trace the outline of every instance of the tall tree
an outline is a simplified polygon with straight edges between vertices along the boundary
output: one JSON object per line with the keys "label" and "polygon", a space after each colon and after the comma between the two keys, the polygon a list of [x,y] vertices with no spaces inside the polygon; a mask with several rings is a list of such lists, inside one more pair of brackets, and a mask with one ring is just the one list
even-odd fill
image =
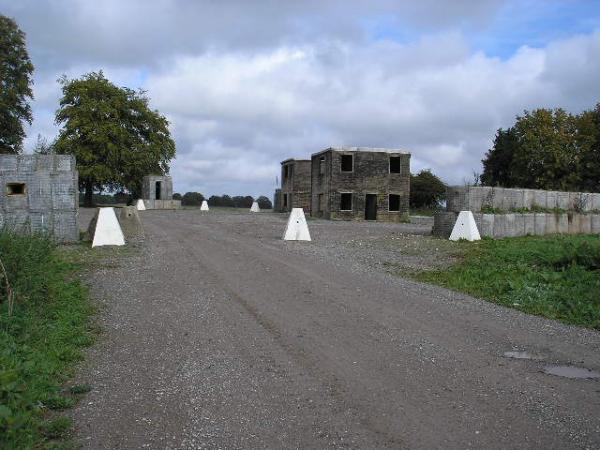
{"label": "tall tree", "polygon": [[0,153],[20,153],[22,149],[22,144],[25,133],[23,126],[24,121],[31,124],[32,120],[31,108],[28,102],[33,96],[31,86],[33,82],[32,75],[34,68],[30,60],[25,43],[25,35],[18,27],[15,21],[0,14]]}
{"label": "tall tree", "polygon": [[101,71],[87,74],[78,79],[70,80],[63,76],[60,80],[63,95],[56,116],[56,122],[63,126],[55,145],[56,152],[76,155],[80,177],[80,188],[85,190],[85,206],[92,206],[93,190],[108,187],[115,189],[126,188],[136,196],[140,193],[142,176],[149,174],[162,174],[168,172],[170,160],[175,156],[175,144],[170,135],[167,119],[149,107],[149,99],[144,92],[116,86],[106,79]]}
{"label": "tall tree", "polygon": [[481,183],[488,186],[494,186],[513,187],[512,170],[513,160],[514,154],[518,147],[518,142],[514,128],[509,128],[505,130],[499,129],[494,140],[493,148],[489,149],[482,161],[483,165],[483,172],[480,178]]}
{"label": "tall tree", "polygon": [[600,104],[597,104],[594,110],[585,111],[577,117],[576,121],[577,127],[576,142],[580,156],[581,155],[579,167],[580,171],[580,189],[584,191],[595,192],[600,192]]}
{"label": "tall tree", "polygon": [[440,178],[435,175],[428,169],[420,171],[416,176],[411,174],[410,197],[409,202],[411,208],[435,208],[445,196],[446,192],[446,185]]}

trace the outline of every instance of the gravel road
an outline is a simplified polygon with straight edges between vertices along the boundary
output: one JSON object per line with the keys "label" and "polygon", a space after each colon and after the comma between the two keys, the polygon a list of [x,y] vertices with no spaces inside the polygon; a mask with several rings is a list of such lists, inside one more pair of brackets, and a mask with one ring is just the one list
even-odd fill
{"label": "gravel road", "polygon": [[[99,268],[89,275],[92,292],[104,306],[99,321],[104,331],[76,379],[94,386],[73,412],[77,439],[85,448],[228,449],[403,449],[528,448],[545,449],[600,448],[600,381],[589,379],[569,379],[543,373],[546,364],[568,364],[600,370],[600,333],[531,316],[450,291],[402,279],[384,271],[387,263],[415,268],[447,264],[450,253],[441,251],[449,243],[426,236],[427,227],[411,225],[309,221],[313,242],[282,242],[285,219],[283,215],[187,211],[143,211],[146,240],[138,250],[112,264]],[[505,358],[506,351],[527,351],[533,359]]]}

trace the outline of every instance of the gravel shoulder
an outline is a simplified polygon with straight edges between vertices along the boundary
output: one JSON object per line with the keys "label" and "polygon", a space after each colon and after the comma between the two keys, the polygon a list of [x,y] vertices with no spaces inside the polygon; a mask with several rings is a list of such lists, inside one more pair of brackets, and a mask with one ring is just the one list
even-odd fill
{"label": "gravel shoulder", "polygon": [[[206,214],[187,209],[183,211],[147,211],[141,214],[147,234],[143,246],[88,275],[93,294],[103,306],[99,324],[104,331],[77,378],[94,388],[73,412],[79,443],[88,448],[600,448],[600,386],[597,380],[568,379],[544,374],[541,369],[549,362],[600,369],[600,333],[534,317],[437,287],[421,284],[386,273],[387,264],[418,270],[444,266],[458,256],[450,243],[427,236],[426,225],[309,221],[313,242],[283,242],[285,217],[277,214],[216,211]],[[504,358],[504,351],[528,351],[541,359],[521,360]]]}

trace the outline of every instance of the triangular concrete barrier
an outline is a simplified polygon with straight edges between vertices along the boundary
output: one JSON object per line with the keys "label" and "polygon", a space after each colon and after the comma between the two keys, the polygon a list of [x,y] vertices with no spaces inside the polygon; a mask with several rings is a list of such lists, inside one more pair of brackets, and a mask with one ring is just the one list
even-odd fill
{"label": "triangular concrete barrier", "polygon": [[305,217],[304,212],[302,208],[293,208],[291,212],[289,217],[284,235],[282,240],[290,240],[311,241],[311,239],[309,231]]}
{"label": "triangular concrete barrier", "polygon": [[250,209],[251,212],[260,212],[260,208],[257,202],[255,201],[254,201]]}
{"label": "triangular concrete barrier", "polygon": [[105,208],[98,208],[98,209],[94,218],[90,224],[89,232],[92,240],[92,247],[113,245],[114,246],[120,246],[125,245],[124,235],[121,228],[113,207],[107,207]]}
{"label": "triangular concrete barrier", "polygon": [[449,239],[453,241],[457,241],[463,239],[470,241],[475,241],[481,239],[472,211],[461,211],[458,216],[455,224]]}
{"label": "triangular concrete barrier", "polygon": [[200,208],[201,211],[209,211],[209,208],[208,204],[206,200],[203,200],[203,201]]}
{"label": "triangular concrete barrier", "polygon": [[139,211],[145,211],[146,209],[146,207],[144,202],[142,199],[138,199],[136,205],[136,209]]}

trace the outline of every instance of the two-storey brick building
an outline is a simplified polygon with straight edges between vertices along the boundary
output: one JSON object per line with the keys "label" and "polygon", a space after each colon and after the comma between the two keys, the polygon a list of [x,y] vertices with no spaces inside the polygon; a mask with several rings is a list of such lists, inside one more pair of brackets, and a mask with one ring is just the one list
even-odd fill
{"label": "two-storey brick building", "polygon": [[281,163],[281,190],[279,204],[280,211],[285,212],[291,211],[292,208],[303,208],[305,213],[310,213],[311,201],[311,160],[287,159]]}

